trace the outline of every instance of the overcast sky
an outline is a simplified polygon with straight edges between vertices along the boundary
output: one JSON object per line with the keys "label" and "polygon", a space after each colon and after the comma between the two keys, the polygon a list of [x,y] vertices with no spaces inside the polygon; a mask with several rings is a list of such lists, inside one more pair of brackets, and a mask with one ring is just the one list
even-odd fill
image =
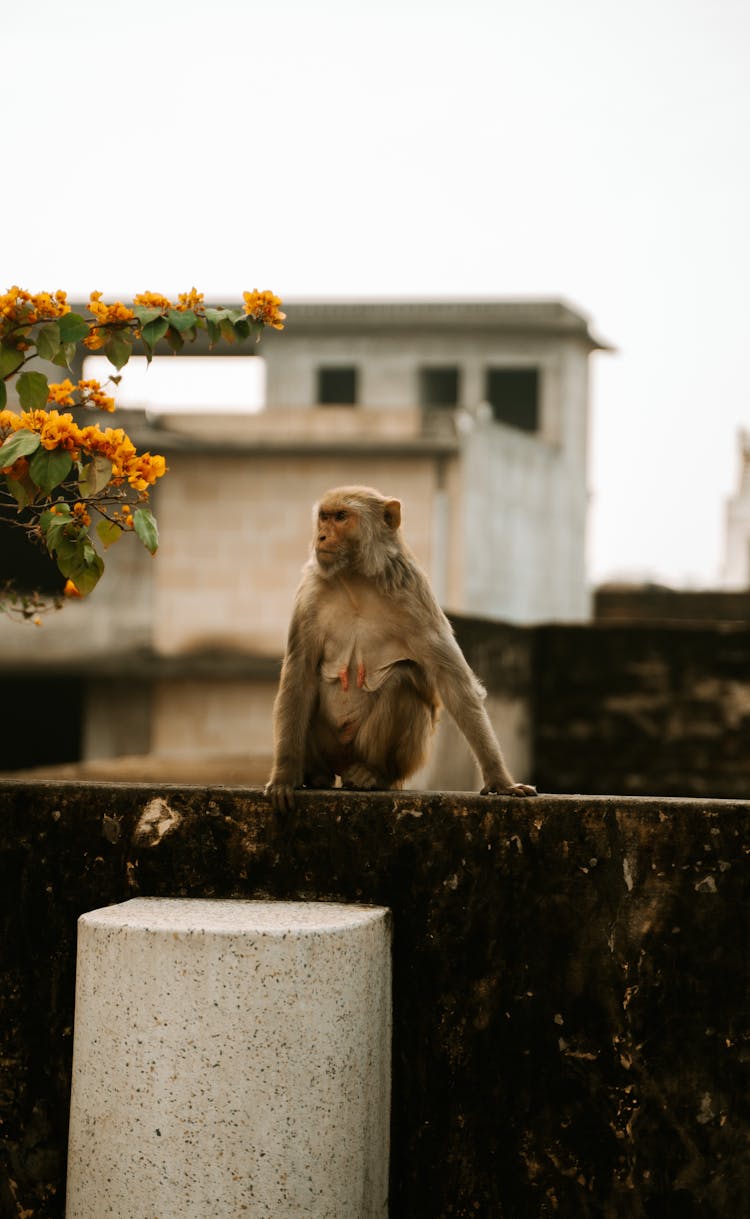
{"label": "overcast sky", "polygon": [[283,296],[559,296],[589,315],[593,329],[619,349],[593,358],[591,573],[594,580],[624,571],[672,582],[715,583],[722,556],[724,504],[737,479],[736,429],[750,426],[748,343],[750,330],[750,2],[743,0],[462,0],[290,0],[280,3],[131,0],[127,6],[41,0],[11,7],[3,15],[4,185],[1,198],[4,279],[35,291],[61,287],[77,297],[102,289],[106,299],[148,289],[170,294],[193,286],[226,301],[257,285]]}

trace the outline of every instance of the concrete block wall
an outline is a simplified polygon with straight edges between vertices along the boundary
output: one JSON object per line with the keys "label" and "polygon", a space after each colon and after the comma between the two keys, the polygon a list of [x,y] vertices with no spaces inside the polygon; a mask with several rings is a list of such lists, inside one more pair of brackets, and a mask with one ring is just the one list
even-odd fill
{"label": "concrete block wall", "polygon": [[432,559],[434,462],[418,458],[373,458],[299,457],[254,455],[223,457],[219,466],[203,455],[182,454],[174,460],[175,469],[160,489],[158,510],[161,538],[154,592],[154,647],[167,656],[217,643],[259,655],[280,655],[284,647],[293,598],[312,537],[312,506],[325,490],[343,483],[364,483],[403,498],[406,538],[429,572]]}
{"label": "concrete block wall", "polygon": [[655,1219],[721,1219],[745,1213],[750,1186],[750,1016],[747,1003],[748,939],[741,928],[750,897],[750,803],[737,801],[556,797],[519,801],[466,795],[303,793],[295,812],[279,819],[259,792],[249,789],[8,782],[0,784],[0,908],[4,936],[0,970],[0,1215],[62,1219],[71,1053],[76,918],[82,913],[136,896],[245,897],[377,904],[392,910],[394,928],[391,1219]]}
{"label": "concrete block wall", "polygon": [[740,623],[678,624],[608,622],[583,628],[558,625],[538,628],[534,633],[533,690],[532,706],[534,773],[543,790],[562,792],[653,794],[743,798],[750,792],[750,626]]}

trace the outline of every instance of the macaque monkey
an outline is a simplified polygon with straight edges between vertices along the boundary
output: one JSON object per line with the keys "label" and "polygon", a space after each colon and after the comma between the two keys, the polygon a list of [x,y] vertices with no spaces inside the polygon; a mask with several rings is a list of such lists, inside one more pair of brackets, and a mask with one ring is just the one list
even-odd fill
{"label": "macaque monkey", "polygon": [[455,720],[475,754],[483,774],[482,794],[535,795],[535,787],[516,783],[508,772],[484,705],[485,692],[466,661],[421,569],[400,537],[401,503],[367,487],[351,486],[329,491],[315,508],[312,552],[298,587],[274,711],[275,760],[266,790],[278,810],[292,809],[296,787],[331,788],[337,775],[345,788],[364,790],[399,788],[423,764],[441,702]]}

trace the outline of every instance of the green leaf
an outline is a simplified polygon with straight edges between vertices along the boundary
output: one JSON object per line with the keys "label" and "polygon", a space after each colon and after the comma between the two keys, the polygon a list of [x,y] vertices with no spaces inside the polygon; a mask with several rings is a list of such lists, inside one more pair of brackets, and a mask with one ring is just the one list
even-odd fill
{"label": "green leaf", "polygon": [[133,515],[134,530],[146,548],[153,555],[157,549],[159,543],[157,523],[150,510],[146,508],[137,508]]}
{"label": "green leaf", "polygon": [[104,570],[104,563],[100,556],[95,552],[87,533],[84,531],[74,538],[61,537],[55,548],[55,555],[58,568],[65,577],[72,580],[82,595],[87,595],[97,584]]}
{"label": "green leaf", "polygon": [[123,531],[119,525],[105,518],[101,518],[96,525],[96,532],[102,543],[105,549],[117,542],[122,535]]}
{"label": "green leaf", "polygon": [[191,330],[195,327],[197,319],[195,313],[189,310],[182,311],[171,309],[167,315],[170,325],[176,330],[181,333]]}
{"label": "green leaf", "polygon": [[0,345],[0,378],[5,379],[14,373],[22,364],[24,360],[24,353],[4,343]]}
{"label": "green leaf", "polygon": [[96,495],[108,485],[112,475],[113,466],[111,461],[101,454],[97,454],[88,462],[84,465],[78,484],[81,498],[90,498]]}
{"label": "green leaf", "polygon": [[71,455],[68,451],[56,449],[52,450],[39,449],[35,454],[30,463],[29,474],[35,484],[43,493],[48,494],[65,479],[73,464]]}
{"label": "green leaf", "polygon": [[221,330],[219,324],[213,321],[206,321],[206,328],[208,337],[209,347],[212,348],[220,341],[221,335]]}
{"label": "green leaf", "polygon": [[184,340],[181,334],[177,331],[170,327],[166,333],[165,337],[168,344],[176,354],[178,352],[184,347]]}
{"label": "green leaf", "polygon": [[42,327],[38,333],[36,340],[37,353],[40,358],[47,360],[53,360],[60,350],[61,342],[60,330],[57,322],[50,322]]}
{"label": "green leaf", "polygon": [[39,434],[26,429],[20,429],[11,434],[0,447],[0,468],[12,465],[20,456],[27,456],[36,451],[42,442]]}
{"label": "green leaf", "polygon": [[21,479],[12,479],[6,475],[6,485],[9,492],[13,496],[17,503],[19,510],[29,506],[35,499],[37,491],[30,479],[26,476]]}
{"label": "green leaf", "polygon": [[99,555],[93,552],[93,557],[91,561],[75,569],[74,573],[68,578],[72,578],[79,593],[84,596],[88,595],[100,580],[104,570],[104,562]]}
{"label": "green leaf", "polygon": [[72,518],[69,505],[64,501],[59,500],[54,506],[54,512],[51,508],[45,510],[41,515],[39,519],[39,523],[43,533],[47,535],[49,531],[57,527],[69,524]]}
{"label": "green leaf", "polygon": [[168,319],[159,315],[155,319],[142,327],[141,337],[144,343],[151,348],[165,335],[169,327]]}
{"label": "green leaf", "polygon": [[16,385],[20,404],[24,410],[40,410],[46,408],[48,397],[48,384],[47,377],[38,372],[25,372],[19,375]]}
{"label": "green leaf", "polygon": [[135,306],[132,311],[142,327],[146,326],[158,318],[162,316],[162,310],[155,308],[149,308],[141,306]]}
{"label": "green leaf", "polygon": [[77,350],[77,344],[73,343],[62,344],[60,349],[53,358],[52,362],[56,365],[64,368],[71,369]]}
{"label": "green leaf", "polygon": [[64,315],[59,319],[57,324],[59,328],[60,337],[62,344],[78,343],[88,335],[89,331],[89,323],[85,318],[75,313],[71,312]]}
{"label": "green leaf", "polygon": [[46,546],[50,554],[58,551],[60,547],[64,548],[71,543],[71,539],[68,535],[73,534],[72,542],[75,543],[75,539],[80,529],[73,521],[68,505],[61,502],[56,505],[56,512],[48,510],[40,516],[40,527],[44,536]]}
{"label": "green leaf", "polygon": [[250,328],[250,324],[247,318],[242,318],[234,323],[235,334],[242,340],[247,339],[251,333]]}
{"label": "green leaf", "polygon": [[133,339],[129,330],[120,329],[112,332],[105,346],[105,353],[110,362],[119,370],[128,362],[131,356]]}
{"label": "green leaf", "polygon": [[229,317],[224,317],[220,323],[221,336],[229,343],[232,344],[236,342],[237,337],[233,323]]}
{"label": "green leaf", "polygon": [[218,309],[209,307],[205,311],[205,317],[208,322],[219,326],[221,322],[227,315],[227,310],[223,308]]}
{"label": "green leaf", "polygon": [[0,381],[0,410],[6,407],[7,400],[7,391],[6,386],[4,381]]}

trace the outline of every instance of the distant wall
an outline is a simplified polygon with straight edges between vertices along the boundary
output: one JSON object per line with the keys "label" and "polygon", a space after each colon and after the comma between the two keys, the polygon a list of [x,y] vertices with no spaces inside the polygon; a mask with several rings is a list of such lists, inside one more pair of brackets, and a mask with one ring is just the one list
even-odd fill
{"label": "distant wall", "polygon": [[738,621],[750,622],[750,590],[739,591],[706,590],[687,591],[655,586],[641,586],[635,587],[611,585],[596,589],[594,595],[594,616],[596,620],[661,621],[701,621],[705,622]]}
{"label": "distant wall", "polygon": [[[0,969],[0,1215],[62,1219],[73,1012],[75,925],[79,913],[140,895],[329,899],[389,906],[394,914],[394,1010],[391,1219],[697,1219],[742,1216],[750,1193],[750,1021],[746,919],[750,894],[750,803],[551,797],[523,801],[463,795],[304,793],[294,814],[277,817],[261,794],[249,789],[5,783],[0,784],[0,913],[4,935]],[[153,799],[165,815],[142,822]]]}
{"label": "distant wall", "polygon": [[681,625],[604,623],[587,627],[543,626],[534,633],[531,719],[534,727],[533,755],[535,779],[543,791],[564,792],[691,795],[744,799],[750,791],[750,625],[732,624]]}

